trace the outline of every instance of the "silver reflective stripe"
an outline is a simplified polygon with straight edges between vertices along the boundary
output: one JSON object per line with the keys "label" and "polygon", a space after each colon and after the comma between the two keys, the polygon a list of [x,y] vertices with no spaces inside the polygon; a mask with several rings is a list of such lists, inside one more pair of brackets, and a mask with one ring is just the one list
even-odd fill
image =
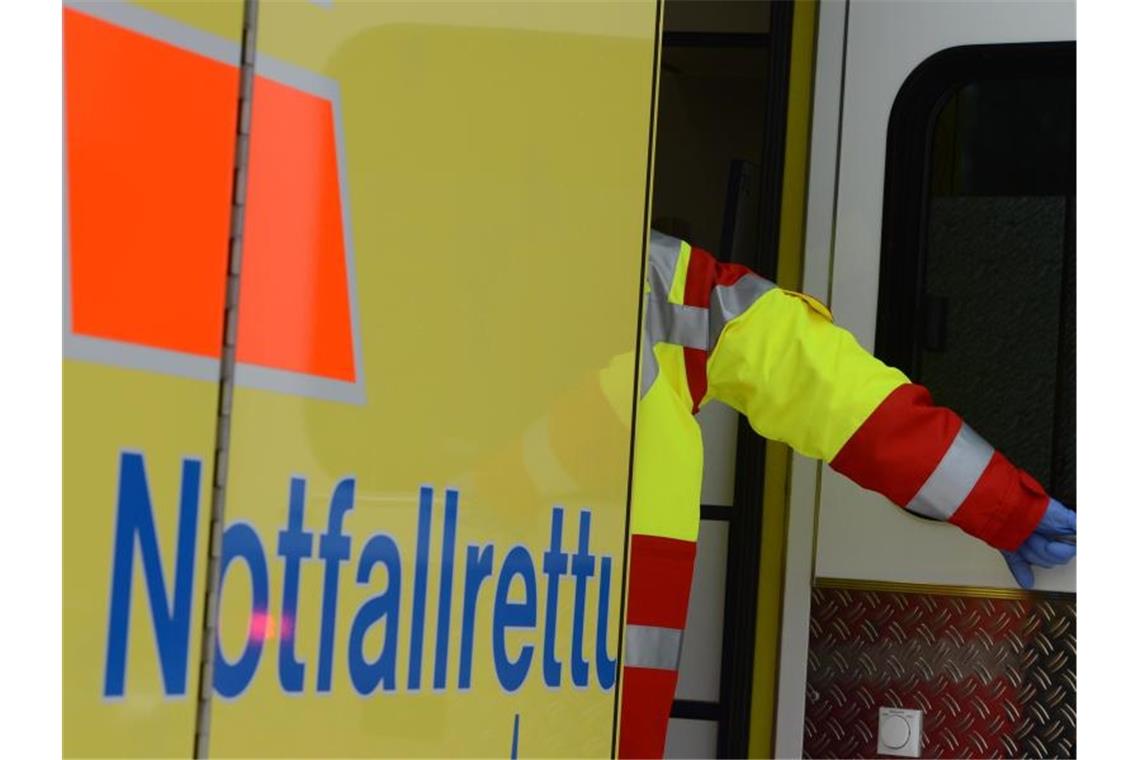
{"label": "silver reflective stripe", "polygon": [[682,244],[680,240],[651,230],[650,241],[648,278],[651,292],[646,298],[646,308],[644,316],[645,329],[643,334],[640,388],[640,397],[644,397],[656,379],[659,370],[653,348],[656,343],[664,341],[669,329],[666,322],[674,322],[661,313],[658,302],[668,303],[667,298],[675,276]]}
{"label": "silver reflective stripe", "polygon": [[625,666],[668,670],[677,670],[680,660],[682,633],[681,629],[639,625],[627,625],[625,633],[626,645]]}
{"label": "silver reflective stripe", "polygon": [[708,311],[702,308],[675,304],[654,293],[650,293],[647,298],[644,318],[645,328],[642,343],[641,396],[645,396],[658,374],[658,365],[652,348],[659,343],[665,343],[708,350]]}
{"label": "silver reflective stripe", "polygon": [[651,292],[666,297],[671,288],[675,276],[681,248],[681,240],[651,230],[650,240],[649,263],[649,282]]}
{"label": "silver reflective stripe", "polygon": [[995,452],[992,446],[964,423],[940,462],[919,491],[907,506],[907,510],[940,520],[949,520],[976,485]]}
{"label": "silver reflective stripe", "polygon": [[726,323],[742,314],[764,294],[775,288],[774,284],[752,273],[746,275],[731,286],[716,286],[710,295],[708,347],[710,351],[714,348]]}
{"label": "silver reflective stripe", "polygon": [[702,308],[675,304],[651,293],[647,304],[648,308],[646,316],[646,336],[651,344],[662,342],[693,348],[708,349],[708,311]]}
{"label": "silver reflective stripe", "polygon": [[642,353],[640,387],[640,397],[644,398],[656,379],[658,374],[658,365],[653,350],[653,344],[646,333],[641,341],[642,349]]}

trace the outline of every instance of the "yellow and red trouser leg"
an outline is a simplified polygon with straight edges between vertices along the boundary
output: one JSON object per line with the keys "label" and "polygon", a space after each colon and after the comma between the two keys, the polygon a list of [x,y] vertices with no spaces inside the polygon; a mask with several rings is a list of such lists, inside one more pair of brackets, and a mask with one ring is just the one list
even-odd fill
{"label": "yellow and red trouser leg", "polygon": [[663,755],[667,727],[678,676],[682,635],[685,624],[696,550],[696,542],[661,537],[635,534],[631,537],[630,568],[622,679],[618,757],[659,757]]}

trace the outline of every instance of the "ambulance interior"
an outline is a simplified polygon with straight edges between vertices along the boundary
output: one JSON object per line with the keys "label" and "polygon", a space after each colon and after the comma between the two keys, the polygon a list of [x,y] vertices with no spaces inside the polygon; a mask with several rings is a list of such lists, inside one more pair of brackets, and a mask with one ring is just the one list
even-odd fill
{"label": "ambulance interior", "polygon": [[[699,414],[706,451],[697,564],[666,751],[668,757],[905,755],[908,747],[891,749],[880,708],[917,709],[904,717],[924,756],[1075,756],[1075,589],[1070,577],[1044,575],[1040,591],[1020,592],[997,558],[978,571],[922,563],[922,541],[957,541],[883,505],[852,504],[847,512],[874,509],[876,533],[843,542],[838,517],[819,501],[819,481],[831,477],[759,438],[730,410],[713,402]],[[894,98],[885,149],[881,249],[860,271],[877,271],[877,298],[858,306],[875,326],[872,350],[950,406],[1061,501],[1075,507],[1075,43],[951,46],[916,68]],[[802,4],[665,0],[659,75],[651,225],[779,282],[831,301],[846,283],[811,246],[811,185],[823,168],[795,158],[827,125],[812,124],[811,111],[832,95],[818,89],[825,52],[796,46],[824,44],[829,30],[846,21],[842,3]],[[817,91],[795,88],[803,58]],[[891,570],[880,571],[864,556],[878,554]],[[838,157],[825,170],[839,176]]]}

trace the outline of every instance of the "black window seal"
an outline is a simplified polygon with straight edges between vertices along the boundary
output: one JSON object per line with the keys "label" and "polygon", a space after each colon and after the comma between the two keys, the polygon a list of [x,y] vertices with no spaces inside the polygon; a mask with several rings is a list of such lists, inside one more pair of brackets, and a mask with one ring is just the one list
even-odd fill
{"label": "black window seal", "polygon": [[956,46],[934,53],[915,68],[900,87],[892,106],[887,132],[875,352],[880,359],[914,377],[919,363],[921,292],[924,284],[934,128],[941,110],[963,85],[980,80],[1030,78],[1071,73],[1075,67],[1076,45],[1075,41],[1057,41]]}

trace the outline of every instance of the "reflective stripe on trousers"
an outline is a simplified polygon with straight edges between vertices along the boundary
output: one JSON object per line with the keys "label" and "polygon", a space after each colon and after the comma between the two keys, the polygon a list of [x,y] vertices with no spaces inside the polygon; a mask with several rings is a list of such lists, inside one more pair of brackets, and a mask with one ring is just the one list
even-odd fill
{"label": "reflective stripe on trousers", "polygon": [[626,642],[625,665],[629,667],[636,667],[666,670],[677,670],[679,666],[683,631],[679,629],[655,626],[629,624],[625,632]]}

